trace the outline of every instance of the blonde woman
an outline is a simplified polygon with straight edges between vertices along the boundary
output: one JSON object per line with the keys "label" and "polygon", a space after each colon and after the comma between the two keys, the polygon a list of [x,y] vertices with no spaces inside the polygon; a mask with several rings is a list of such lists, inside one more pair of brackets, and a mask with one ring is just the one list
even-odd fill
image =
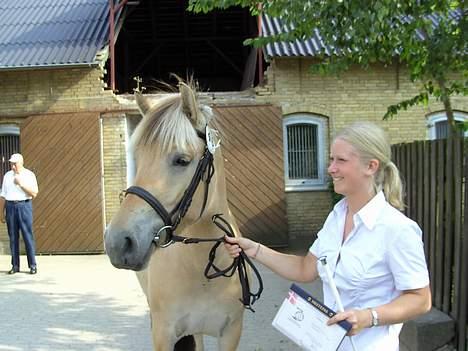
{"label": "blonde woman", "polygon": [[[336,311],[338,307],[325,272],[318,259],[325,256],[337,286],[345,311],[338,313],[327,323],[332,324],[345,319],[353,325],[348,335],[353,335],[353,341],[358,351],[397,351],[399,347],[399,335],[403,322],[426,312],[431,308],[431,297],[420,227],[399,211],[403,208],[401,182],[398,170],[391,160],[391,149],[382,129],[371,123],[359,123],[350,126],[339,133],[332,142],[328,171],[333,181],[335,192],[344,195],[343,199],[334,207],[305,257],[280,253],[246,238],[227,238],[225,246],[234,258],[241,250],[286,279],[301,282],[311,282],[320,276],[323,282],[324,303]],[[353,350],[350,339],[346,337],[338,350],[343,351]]]}

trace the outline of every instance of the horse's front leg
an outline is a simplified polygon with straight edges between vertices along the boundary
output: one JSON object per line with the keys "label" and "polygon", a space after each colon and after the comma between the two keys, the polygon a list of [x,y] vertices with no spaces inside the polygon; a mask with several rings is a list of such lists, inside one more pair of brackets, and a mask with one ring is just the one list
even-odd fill
{"label": "horse's front leg", "polygon": [[174,351],[174,347],[178,339],[174,336],[173,330],[163,323],[162,323],[155,317],[153,313],[151,313],[151,317],[152,321],[151,326],[152,331],[153,351]]}
{"label": "horse's front leg", "polygon": [[152,331],[153,351],[174,351],[175,344],[176,342],[170,338],[168,338],[168,335],[164,335],[163,333],[158,333],[158,332],[154,330]]}
{"label": "horse's front leg", "polygon": [[227,326],[225,328],[218,339],[219,351],[236,351],[238,346],[241,335],[242,327],[242,314],[241,317],[235,320]]}

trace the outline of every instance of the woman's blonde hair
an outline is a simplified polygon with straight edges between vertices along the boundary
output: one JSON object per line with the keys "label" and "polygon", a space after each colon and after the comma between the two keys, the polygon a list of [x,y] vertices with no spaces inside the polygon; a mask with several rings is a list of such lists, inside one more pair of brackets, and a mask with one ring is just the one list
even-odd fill
{"label": "woman's blonde hair", "polygon": [[380,164],[378,169],[374,176],[374,182],[373,186],[376,193],[383,189],[383,191],[388,202],[394,207],[400,210],[404,209],[402,184],[398,168],[391,160],[391,147],[383,130],[378,126],[372,123],[366,122],[359,122],[351,125],[345,128],[336,135],[334,140],[341,139],[352,145],[357,152],[362,162],[366,163],[373,159],[378,160]]}

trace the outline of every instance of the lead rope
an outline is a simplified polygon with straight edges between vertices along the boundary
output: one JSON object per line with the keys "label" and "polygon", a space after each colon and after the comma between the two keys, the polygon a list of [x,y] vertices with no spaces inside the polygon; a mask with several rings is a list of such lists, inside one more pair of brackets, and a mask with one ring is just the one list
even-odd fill
{"label": "lead rope", "polygon": [[[214,264],[217,249],[221,243],[225,242],[224,236],[216,239],[198,238],[186,237],[174,235],[173,237],[173,241],[187,244],[191,244],[203,242],[215,242],[209,253],[208,263],[205,269],[204,274],[207,279],[213,279],[222,276],[231,278],[237,270],[242,290],[242,298],[239,299],[246,309],[255,312],[252,306],[260,297],[263,291],[263,282],[259,272],[249,257],[242,251],[241,251],[239,256],[234,259],[231,265],[224,269],[221,269]],[[232,226],[223,218],[221,214],[214,214],[212,218],[213,223],[225,233],[228,237],[235,237],[235,236]],[[252,292],[251,289],[247,270],[247,266],[250,266],[254,273],[258,282],[258,288],[256,292]],[[210,273],[210,269],[215,272]]]}

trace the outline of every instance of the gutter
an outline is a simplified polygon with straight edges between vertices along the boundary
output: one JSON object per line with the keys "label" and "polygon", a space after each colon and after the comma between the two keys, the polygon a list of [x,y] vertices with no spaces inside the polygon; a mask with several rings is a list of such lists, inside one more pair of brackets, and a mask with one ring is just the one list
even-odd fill
{"label": "gutter", "polygon": [[0,65],[0,72],[9,71],[15,71],[39,69],[50,69],[73,68],[90,68],[99,67],[101,63],[97,62],[92,62],[94,63],[80,63],[58,64],[41,65],[19,66],[11,66],[1,67]]}

